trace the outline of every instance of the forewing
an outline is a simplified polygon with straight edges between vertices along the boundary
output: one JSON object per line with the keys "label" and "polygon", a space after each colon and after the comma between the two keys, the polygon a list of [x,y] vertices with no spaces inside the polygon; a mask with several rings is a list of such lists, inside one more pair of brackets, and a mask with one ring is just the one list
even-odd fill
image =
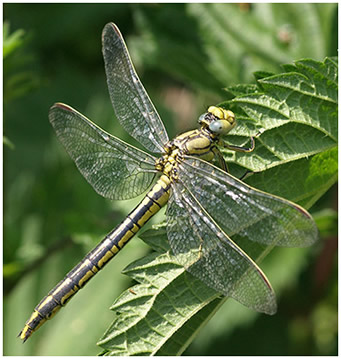
{"label": "forewing", "polygon": [[172,250],[181,264],[192,274],[217,291],[233,298],[252,309],[269,314],[274,314],[276,310],[276,302],[274,293],[265,275],[253,260],[226,235],[185,186],[180,181],[173,185],[173,191],[167,207],[167,233]]}
{"label": "forewing", "polygon": [[254,189],[225,172],[207,162],[188,156],[179,167],[179,179],[195,196],[205,209],[215,220],[228,236],[232,237],[236,234],[243,238],[269,246],[301,247],[310,245],[318,239],[318,231],[316,225],[310,214],[297,204],[276,196]]}
{"label": "forewing", "polygon": [[138,195],[148,188],[155,176],[154,157],[132,146],[109,134],[100,128],[84,116],[69,106],[57,102],[49,111],[49,119],[56,132],[58,138],[62,143],[82,174],[95,190],[98,194],[111,199],[125,199],[132,198]]}
{"label": "forewing", "polygon": [[105,26],[102,36],[103,51],[108,87],[111,101],[118,119],[127,132],[142,144],[148,150],[158,153],[163,151],[164,144],[169,140],[163,124],[146,91],[136,73],[123,38],[119,30],[115,24],[110,23]]}

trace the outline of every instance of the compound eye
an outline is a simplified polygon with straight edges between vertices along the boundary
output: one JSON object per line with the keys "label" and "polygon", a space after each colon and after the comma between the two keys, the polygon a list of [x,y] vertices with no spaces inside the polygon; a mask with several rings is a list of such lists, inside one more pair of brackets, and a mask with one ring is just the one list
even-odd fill
{"label": "compound eye", "polygon": [[223,134],[226,126],[225,127],[225,122],[227,121],[222,120],[218,120],[210,123],[209,128],[213,133],[218,134]]}
{"label": "compound eye", "polygon": [[199,125],[200,124],[204,122],[205,118],[205,116],[208,114],[206,113],[205,113],[201,115],[200,116],[198,120]]}
{"label": "compound eye", "polygon": [[209,128],[211,132],[218,135],[222,135],[226,134],[235,126],[235,122],[231,124],[226,120],[217,120],[210,123]]}

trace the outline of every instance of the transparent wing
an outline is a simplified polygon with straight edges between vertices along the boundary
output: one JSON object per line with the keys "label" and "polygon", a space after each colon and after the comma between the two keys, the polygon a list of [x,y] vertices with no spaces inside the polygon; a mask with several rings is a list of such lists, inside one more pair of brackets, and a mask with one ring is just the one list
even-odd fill
{"label": "transparent wing", "polygon": [[95,190],[98,194],[111,199],[125,199],[132,198],[138,195],[148,188],[155,176],[154,157],[132,146],[109,134],[100,128],[84,116],[69,106],[57,102],[49,111],[49,119],[56,132],[58,138],[62,143],[82,174]]}
{"label": "transparent wing", "polygon": [[192,274],[217,291],[233,298],[246,306],[258,311],[272,314],[276,313],[276,302],[274,293],[268,280],[256,263],[222,231],[211,216],[201,206],[194,196],[180,181],[173,185],[173,194],[169,201],[167,209],[167,233],[171,247],[179,262]]}
{"label": "transparent wing", "polygon": [[204,161],[188,156],[179,167],[179,179],[188,190],[192,192],[200,203],[230,238],[236,234],[240,237],[269,246],[276,246],[301,247],[310,245],[318,239],[318,231],[314,221],[308,212],[296,204],[281,198],[252,188],[218,168]]}
{"label": "transparent wing", "polygon": [[152,152],[158,153],[163,151],[163,145],[169,140],[163,124],[159,116],[135,71],[126,46],[119,30],[115,24],[109,23],[104,28],[102,36],[104,60],[108,86],[111,101],[118,119],[127,132],[133,137],[141,143],[144,147]]}

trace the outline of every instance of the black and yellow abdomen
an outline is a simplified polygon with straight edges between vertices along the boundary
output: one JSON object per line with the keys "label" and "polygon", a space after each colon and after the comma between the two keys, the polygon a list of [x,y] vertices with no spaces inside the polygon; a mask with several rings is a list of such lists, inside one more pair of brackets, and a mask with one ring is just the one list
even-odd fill
{"label": "black and yellow abdomen", "polygon": [[83,260],[70,271],[63,280],[56,285],[41,301],[35,308],[34,311],[22,330],[19,334],[20,338],[25,342],[45,321],[53,317],[58,311],[62,307],[100,270],[108,263],[139,230],[145,223],[167,203],[170,191],[170,180],[167,176],[162,175],[138,206],[128,215],[124,221],[113,230],[91,251],[85,256]]}

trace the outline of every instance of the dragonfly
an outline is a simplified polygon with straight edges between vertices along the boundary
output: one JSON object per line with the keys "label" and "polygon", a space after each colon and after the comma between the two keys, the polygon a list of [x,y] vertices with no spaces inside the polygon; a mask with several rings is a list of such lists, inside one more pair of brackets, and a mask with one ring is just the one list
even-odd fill
{"label": "dragonfly", "polygon": [[[273,315],[277,309],[275,295],[270,283],[260,268],[232,238],[236,234],[240,238],[269,246],[303,247],[313,244],[318,236],[317,228],[310,214],[300,206],[285,199],[258,190],[249,186],[229,173],[220,148],[243,152],[252,152],[256,146],[253,136],[249,147],[240,147],[228,144],[222,138],[237,125],[234,112],[217,106],[211,106],[198,120],[199,128],[179,135],[172,140],[168,138],[165,128],[134,68],[127,48],[118,27],[112,22],[104,27],[102,35],[102,48],[109,93],[116,116],[123,128],[149,152],[143,151],[108,133],[70,106],[60,103],[53,105],[49,112],[49,119],[58,137],[82,174],[96,192],[106,198],[123,200],[135,197],[150,189],[137,207],[70,271],[37,305],[19,335],[24,342],[62,307],[125,246],[154,214],[167,204],[166,217],[166,231],[172,252],[187,271],[221,294],[233,298],[244,305],[257,311]],[[212,163],[215,158],[218,167]]]}

